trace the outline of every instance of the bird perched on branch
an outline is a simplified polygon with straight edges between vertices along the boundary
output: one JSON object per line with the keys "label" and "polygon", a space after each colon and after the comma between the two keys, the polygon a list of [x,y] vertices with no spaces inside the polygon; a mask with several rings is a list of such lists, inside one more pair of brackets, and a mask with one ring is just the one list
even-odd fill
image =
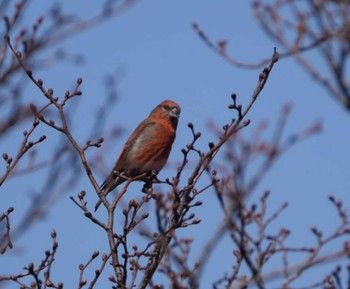
{"label": "bird perched on branch", "polygon": [[[130,136],[114,166],[112,171],[103,183],[101,189],[105,196],[128,178],[132,178],[144,175],[140,180],[148,182],[151,175],[158,174],[167,161],[169,155],[176,135],[176,130],[181,110],[180,106],[172,100],[165,100],[152,110],[149,116],[143,121],[139,125]],[[95,212],[103,201],[100,199],[95,206]]]}

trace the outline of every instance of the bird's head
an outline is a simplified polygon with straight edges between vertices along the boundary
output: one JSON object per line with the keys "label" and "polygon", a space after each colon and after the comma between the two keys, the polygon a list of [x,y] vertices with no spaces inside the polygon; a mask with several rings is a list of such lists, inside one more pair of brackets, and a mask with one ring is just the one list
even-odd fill
{"label": "bird's head", "polygon": [[175,129],[176,129],[181,110],[180,106],[175,102],[171,100],[166,100],[161,103],[155,108],[153,110],[150,115],[150,116],[163,119],[169,120],[172,124]]}

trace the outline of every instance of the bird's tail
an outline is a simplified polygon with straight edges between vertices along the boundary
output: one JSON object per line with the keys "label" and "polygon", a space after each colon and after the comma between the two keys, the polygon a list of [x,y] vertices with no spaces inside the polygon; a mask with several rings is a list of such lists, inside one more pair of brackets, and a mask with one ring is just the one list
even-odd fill
{"label": "bird's tail", "polygon": [[95,209],[95,213],[99,207],[102,203],[102,201],[103,200],[99,199],[95,206],[94,211]]}
{"label": "bird's tail", "polygon": [[[109,178],[107,178],[102,184],[100,188],[102,192],[106,197],[107,195],[107,194],[111,191],[107,189],[110,189],[109,180]],[[94,210],[95,208],[95,212],[96,212],[98,208],[99,208],[102,203],[102,201],[103,200],[99,199],[96,204]]]}
{"label": "bird's tail", "polygon": [[[109,192],[110,192],[115,189],[118,185],[125,181],[125,178],[122,178],[118,176],[116,178],[115,174],[111,174],[102,184],[100,188],[105,197],[106,196],[107,196]],[[95,207],[95,213],[99,207],[102,203],[102,201],[103,200],[99,199],[96,204]]]}

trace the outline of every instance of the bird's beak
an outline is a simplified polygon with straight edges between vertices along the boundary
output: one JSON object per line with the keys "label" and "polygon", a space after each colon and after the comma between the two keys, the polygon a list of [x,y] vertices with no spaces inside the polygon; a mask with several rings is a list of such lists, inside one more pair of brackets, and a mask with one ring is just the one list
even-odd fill
{"label": "bird's beak", "polygon": [[174,107],[174,108],[171,109],[169,115],[170,113],[170,117],[172,118],[176,118],[177,120],[180,116],[180,112],[181,112],[179,108]]}

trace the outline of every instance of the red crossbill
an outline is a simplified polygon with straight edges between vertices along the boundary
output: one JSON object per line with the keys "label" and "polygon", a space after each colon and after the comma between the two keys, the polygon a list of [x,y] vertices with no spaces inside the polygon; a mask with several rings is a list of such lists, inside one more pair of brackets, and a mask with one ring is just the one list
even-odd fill
{"label": "red crossbill", "polygon": [[[105,196],[128,178],[136,177],[145,174],[145,176],[142,180],[146,182],[149,181],[149,175],[156,174],[162,169],[167,161],[169,155],[176,135],[176,130],[181,109],[179,105],[173,101],[169,100],[165,100],[152,110],[149,116],[143,121],[139,125],[134,131],[126,142],[122,151],[114,166],[113,170],[102,184],[101,189]],[[102,202],[100,199],[95,206],[95,212]]]}

